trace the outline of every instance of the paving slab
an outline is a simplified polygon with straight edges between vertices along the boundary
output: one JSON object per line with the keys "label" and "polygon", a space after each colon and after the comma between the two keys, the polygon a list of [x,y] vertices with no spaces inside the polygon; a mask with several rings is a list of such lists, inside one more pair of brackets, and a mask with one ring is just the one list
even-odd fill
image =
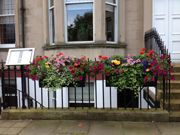
{"label": "paving slab", "polygon": [[10,128],[6,130],[0,135],[15,135],[19,133],[23,128]]}
{"label": "paving slab", "polygon": [[0,123],[0,128],[8,128],[12,127],[15,123],[15,121],[7,121],[3,122],[1,125]]}
{"label": "paving slab", "polygon": [[1,134],[6,130],[9,128],[0,128],[0,134]]}
{"label": "paving slab", "polygon": [[75,120],[71,121],[73,120],[64,120],[66,121],[61,121],[60,125],[58,127],[55,131],[55,133],[62,134],[78,134],[76,135],[83,134],[87,134],[89,131],[89,127],[90,129],[91,122],[87,121]]}
{"label": "paving slab", "polygon": [[151,122],[123,122],[123,126],[124,132],[125,135],[161,135],[155,123],[153,122],[149,123]]}
{"label": "paving slab", "polygon": [[25,127],[30,123],[32,122],[30,121],[15,121],[15,124],[11,127],[14,128],[21,128]]}
{"label": "paving slab", "polygon": [[51,135],[55,130],[61,122],[62,121],[54,120],[40,120],[36,121],[32,121],[27,127],[23,129],[21,133],[18,134],[20,135]]}
{"label": "paving slab", "polygon": [[88,135],[124,135],[123,133],[122,122],[110,121],[93,121],[91,127],[90,125],[90,130]]}
{"label": "paving slab", "polygon": [[0,120],[0,125],[6,121],[4,120]]}
{"label": "paving slab", "polygon": [[180,123],[175,122],[171,123],[157,122],[159,123],[156,123],[157,126],[161,133],[161,135],[180,135]]}

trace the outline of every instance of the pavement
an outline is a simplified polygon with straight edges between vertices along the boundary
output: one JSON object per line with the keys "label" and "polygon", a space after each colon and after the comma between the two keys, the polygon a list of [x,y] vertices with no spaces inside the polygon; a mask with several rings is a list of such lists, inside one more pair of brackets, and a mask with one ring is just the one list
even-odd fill
{"label": "pavement", "polygon": [[180,135],[180,123],[176,123],[174,122],[170,123],[166,122],[133,122],[129,121],[125,122],[115,121],[93,121],[71,120],[34,120],[30,119],[30,120],[26,119],[28,120],[0,120],[0,134],[3,135]]}

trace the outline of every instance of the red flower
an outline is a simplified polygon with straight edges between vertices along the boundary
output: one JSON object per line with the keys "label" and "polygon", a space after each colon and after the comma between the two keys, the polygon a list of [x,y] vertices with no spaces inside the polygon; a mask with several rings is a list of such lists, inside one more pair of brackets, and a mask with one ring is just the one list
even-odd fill
{"label": "red flower", "polygon": [[145,48],[140,49],[143,51],[144,51],[147,49]]}
{"label": "red flower", "polygon": [[86,59],[86,56],[85,56],[81,58],[82,60]]}
{"label": "red flower", "polygon": [[41,60],[41,58],[37,57],[36,59],[37,61]]}
{"label": "red flower", "polygon": [[105,60],[109,58],[105,56],[106,57],[102,57],[102,59],[106,59]]}
{"label": "red flower", "polygon": [[140,54],[144,54],[144,52],[140,52]]}
{"label": "red flower", "polygon": [[45,54],[44,58],[48,58]]}
{"label": "red flower", "polygon": [[59,53],[59,56],[63,55],[63,53]]}
{"label": "red flower", "polygon": [[102,59],[102,55],[97,56],[100,58],[98,59]]}

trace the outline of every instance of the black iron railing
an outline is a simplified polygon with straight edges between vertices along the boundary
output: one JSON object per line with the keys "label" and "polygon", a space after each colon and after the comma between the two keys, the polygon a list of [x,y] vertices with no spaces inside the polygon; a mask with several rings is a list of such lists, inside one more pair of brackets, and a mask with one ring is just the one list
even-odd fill
{"label": "black iron railing", "polygon": [[[169,53],[167,48],[166,47],[166,46],[162,40],[160,36],[155,28],[153,28],[151,29],[145,33],[145,38],[144,36],[145,44],[146,52],[150,51],[148,50],[153,50],[161,56],[164,55],[170,55],[170,53]],[[165,109],[165,101],[166,99],[166,103],[167,101],[169,105],[168,106],[170,112],[170,84],[171,86],[170,80],[166,80],[164,76],[161,79],[159,76],[159,80],[162,81],[163,89],[163,109]],[[156,86],[156,90],[155,94],[156,92],[155,100],[157,100],[157,88]],[[169,64],[171,64],[171,59],[170,57]],[[169,74],[170,76],[170,71]],[[169,93],[169,97],[168,94]],[[169,89],[169,92],[168,91]],[[148,94],[149,96],[149,93]]]}

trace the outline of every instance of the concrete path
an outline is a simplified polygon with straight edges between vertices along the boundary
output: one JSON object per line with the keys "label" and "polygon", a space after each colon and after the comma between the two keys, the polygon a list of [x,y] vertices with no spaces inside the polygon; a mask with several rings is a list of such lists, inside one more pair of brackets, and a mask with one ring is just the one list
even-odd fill
{"label": "concrete path", "polygon": [[0,134],[3,135],[58,135],[56,134],[65,135],[179,135],[180,133],[180,123],[176,123],[152,122],[131,122],[105,121],[91,121],[69,120],[22,120],[0,120]]}

